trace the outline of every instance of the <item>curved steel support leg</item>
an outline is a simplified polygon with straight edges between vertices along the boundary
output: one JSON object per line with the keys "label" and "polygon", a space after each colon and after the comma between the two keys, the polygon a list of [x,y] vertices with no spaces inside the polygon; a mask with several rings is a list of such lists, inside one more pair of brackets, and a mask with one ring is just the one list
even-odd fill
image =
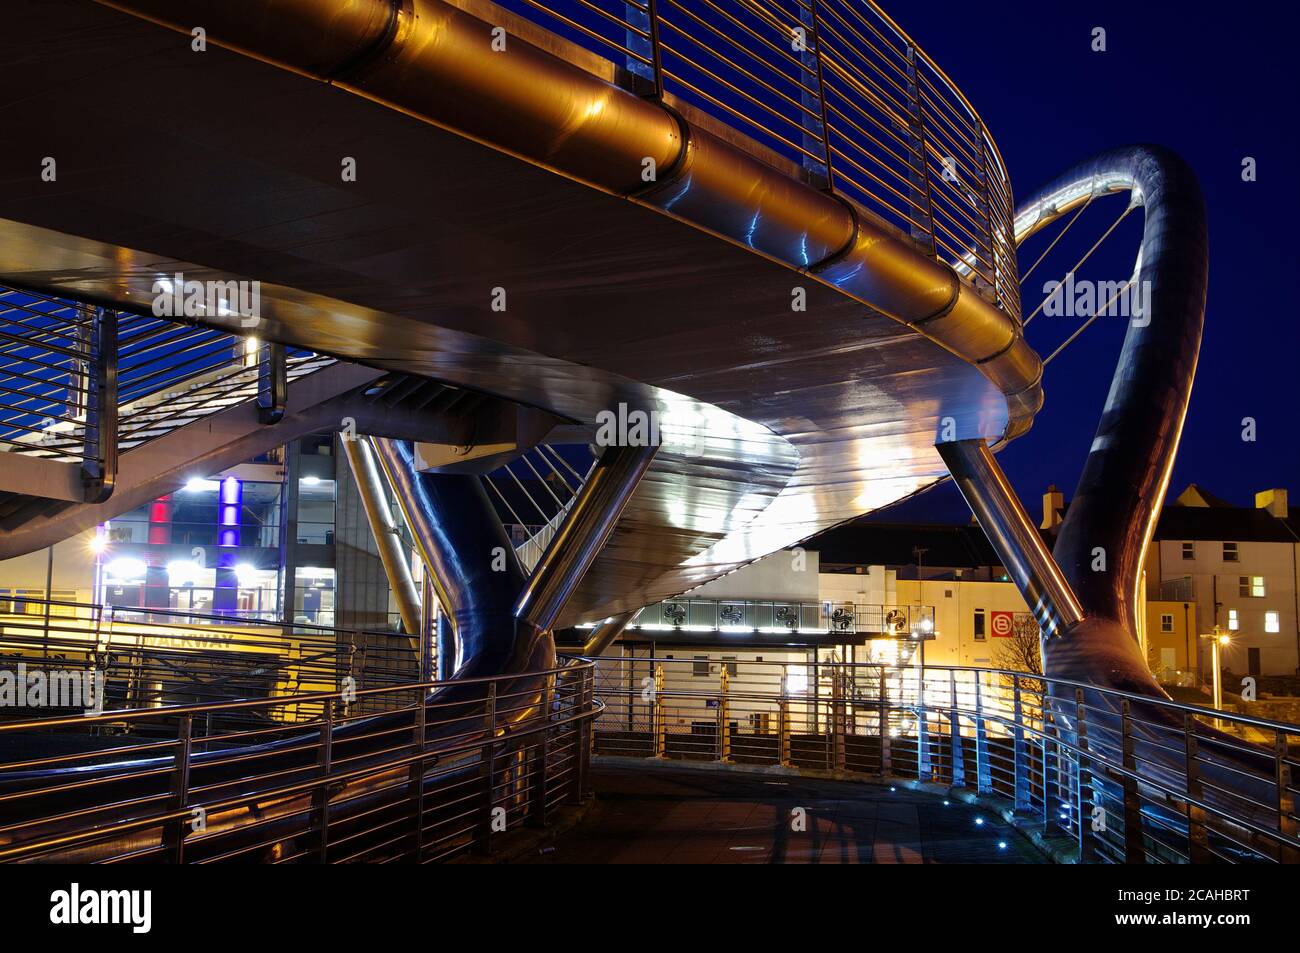
{"label": "curved steel support leg", "polygon": [[1033,612],[1046,639],[1083,621],[1084,613],[1077,597],[1061,572],[983,439],[938,444],[937,448],[955,482],[996,552]]}
{"label": "curved steel support leg", "polygon": [[568,599],[607,540],[621,514],[658,450],[658,446],[621,446],[607,448],[571,506],[569,513],[542,555],[516,607],[516,617],[543,631],[551,629]]}
{"label": "curved steel support leg", "polygon": [[439,600],[453,622],[456,640],[456,670],[448,675],[455,680],[551,668],[554,662],[554,644],[544,629],[526,624],[517,624],[513,610],[526,581],[510,541],[477,476],[423,473],[416,468],[414,446],[411,441],[369,438],[388,477],[436,588]]}
{"label": "curved steel support leg", "polygon": [[398,538],[397,529],[389,510],[382,483],[382,479],[369,443],[362,438],[344,437],[340,441],[349,464],[387,577],[395,598],[406,632],[418,639],[421,630],[420,596]]}
{"label": "curved steel support leg", "polygon": [[1203,328],[1208,268],[1208,239],[1204,203],[1195,175],[1179,157],[1160,147],[1136,146],[1108,151],[1070,170],[1023,205],[1015,220],[1018,241],[1097,194],[1130,190],[1133,201],[1146,207],[1137,276],[1142,313],[1131,318],[1099,426],[1053,552],[1064,576],[1076,593],[1089,620],[1077,630],[1043,645],[1046,674],[1162,696],[1136,644],[1142,566],[1167,489],[1189,401]]}
{"label": "curved steel support leg", "polygon": [[594,629],[591,635],[586,641],[581,651],[582,656],[589,657],[601,655],[634,618],[642,611],[638,609],[613,616],[605,620]]}

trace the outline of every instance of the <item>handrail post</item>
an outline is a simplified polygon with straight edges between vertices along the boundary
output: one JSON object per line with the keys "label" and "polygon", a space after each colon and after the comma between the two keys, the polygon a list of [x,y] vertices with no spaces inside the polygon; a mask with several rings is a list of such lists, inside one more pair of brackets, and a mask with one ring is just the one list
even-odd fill
{"label": "handrail post", "polygon": [[408,797],[411,803],[414,825],[414,845],[413,858],[415,863],[422,863],[424,858],[424,787],[427,709],[425,701],[425,688],[418,688],[419,696],[416,710],[413,737],[413,745],[419,758],[411,765],[409,776]]}
{"label": "handrail post", "polygon": [[915,711],[917,720],[917,772],[918,780],[925,781],[933,779],[929,742],[928,708],[926,698],[925,670],[923,666],[919,669],[919,680]]}
{"label": "handrail post", "polygon": [[1297,838],[1297,823],[1294,815],[1296,804],[1291,788],[1292,771],[1287,759],[1288,755],[1287,733],[1280,729],[1275,729],[1275,777],[1277,800],[1278,826],[1279,833],[1290,841],[1290,845],[1282,845],[1280,858],[1283,863],[1295,863],[1300,860],[1300,852],[1295,845]]}
{"label": "handrail post", "polygon": [[653,741],[654,751],[653,757],[661,759],[666,758],[666,726],[662,700],[665,678],[664,668],[661,664],[656,666],[654,678],[655,685],[652,712]]}
{"label": "handrail post", "polygon": [[1076,728],[1076,787],[1075,796],[1079,850],[1079,863],[1094,862],[1096,855],[1095,838],[1091,836],[1092,811],[1085,811],[1085,805],[1090,804],[1096,809],[1096,800],[1091,781],[1090,760],[1087,755],[1087,732],[1085,714],[1084,692],[1082,688],[1075,689]]}
{"label": "handrail post", "polygon": [[846,756],[845,743],[846,727],[845,676],[842,668],[837,667],[832,670],[832,706],[831,711],[832,727],[832,766],[835,771],[846,771]]}
{"label": "handrail post", "polygon": [[1062,794],[1060,733],[1055,713],[1048,711],[1046,688],[1044,688],[1043,703],[1042,788],[1044,819],[1046,827],[1045,833],[1059,832],[1068,833],[1068,824],[1060,824],[1058,809],[1052,806],[1054,800],[1064,808],[1066,803]]}
{"label": "handrail post", "polygon": [[[1032,786],[1030,774],[1030,761],[1027,738],[1024,726],[1024,713],[1019,675],[1013,675],[1013,748],[1014,770],[1014,809],[1015,813],[1032,812]],[[1046,786],[1044,782],[1045,817],[1047,813],[1046,798]]]}
{"label": "handrail post", "polygon": [[1184,712],[1186,796],[1185,807],[1188,829],[1188,860],[1193,864],[1213,862],[1214,858],[1208,847],[1208,834],[1206,829],[1204,808],[1192,802],[1202,798],[1195,716],[1190,712]]}
{"label": "handrail post", "polygon": [[1136,776],[1136,761],[1132,731],[1131,707],[1129,699],[1125,698],[1121,700],[1121,740],[1122,762],[1126,773],[1123,780],[1124,813],[1125,821],[1124,860],[1126,864],[1144,864],[1146,859],[1141,812],[1141,805]]}
{"label": "handrail post", "polygon": [[[921,90],[921,76],[916,49],[909,41],[906,52],[909,133],[910,201],[915,208],[924,208],[926,225],[922,227],[912,222],[911,237],[920,244],[925,252],[932,257],[937,257],[937,240],[932,189],[929,174],[927,150],[927,139]],[[916,200],[918,196],[923,200],[924,205]]]}
{"label": "handrail post", "polygon": [[547,802],[549,793],[548,772],[549,767],[552,695],[551,676],[543,678],[541,697],[541,718],[544,726],[538,737],[532,758],[533,763],[532,776],[529,783],[528,824],[534,827],[544,827],[548,821]]}
{"label": "handrail post", "polygon": [[877,667],[878,679],[878,721],[880,744],[880,773],[882,777],[892,774],[891,739],[889,728],[889,712],[888,697],[885,668],[881,665]]}
{"label": "handrail post", "polygon": [[949,669],[950,693],[949,725],[950,729],[951,779],[951,787],[965,787],[964,749],[963,750],[957,692],[956,671]]}
{"label": "handrail post", "polygon": [[790,766],[790,728],[788,682],[788,666],[785,662],[781,665],[781,692],[778,704],[778,766]]}
{"label": "handrail post", "polygon": [[[184,811],[188,805],[192,745],[193,715],[188,713],[179,720],[177,736],[177,749],[174,760],[170,806],[172,812]],[[184,862],[184,842],[189,818],[182,814],[167,823],[164,846],[166,860],[171,863],[180,864]]]}
{"label": "handrail post", "polygon": [[594,663],[582,672],[574,713],[576,719],[577,768],[568,803],[579,806],[585,799],[589,782],[590,764],[594,735],[592,707],[592,701],[594,697],[594,679],[595,667]]}
{"label": "handrail post", "polygon": [[495,763],[496,707],[497,683],[493,681],[488,684],[484,720],[484,740],[480,750],[480,777],[483,787],[483,797],[477,835],[474,839],[474,852],[483,855],[492,853],[493,817],[495,793],[494,789],[496,769]]}
{"label": "handrail post", "polygon": [[332,699],[325,701],[319,740],[318,765],[321,781],[313,793],[314,808],[317,830],[317,861],[322,864],[327,863],[329,839],[329,829],[330,799],[328,778],[332,768],[332,750],[334,719],[334,703]]}
{"label": "handrail post", "polygon": [[718,760],[723,764],[731,762],[731,746],[728,697],[729,689],[729,675],[727,664],[724,660],[721,666],[719,685],[718,722]]}
{"label": "handrail post", "polygon": [[993,794],[993,789],[987,733],[987,724],[983,714],[982,701],[983,697],[980,678],[980,673],[975,673],[974,677],[976,717],[975,715],[976,789],[979,794]]}

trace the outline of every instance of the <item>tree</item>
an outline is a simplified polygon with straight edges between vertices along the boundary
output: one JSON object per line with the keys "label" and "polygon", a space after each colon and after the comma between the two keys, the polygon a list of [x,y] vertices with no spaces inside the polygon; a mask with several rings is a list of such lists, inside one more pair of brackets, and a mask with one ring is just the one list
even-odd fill
{"label": "tree", "polygon": [[1025,613],[1017,613],[1013,620],[1011,637],[997,639],[998,644],[995,654],[995,664],[1000,668],[1036,675],[1043,675],[1040,642],[1042,632],[1031,614]]}

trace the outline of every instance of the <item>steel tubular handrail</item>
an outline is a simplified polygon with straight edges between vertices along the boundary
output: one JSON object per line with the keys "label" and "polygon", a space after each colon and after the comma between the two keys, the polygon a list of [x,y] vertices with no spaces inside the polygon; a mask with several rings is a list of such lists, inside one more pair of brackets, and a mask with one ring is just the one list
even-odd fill
{"label": "steel tubular handrail", "polygon": [[[820,662],[801,667],[808,682],[792,692],[789,663],[742,661],[701,672],[694,659],[597,658],[597,690],[607,704],[595,727],[597,753],[719,760],[709,752],[726,751],[755,763],[844,769],[847,752],[855,752],[849,771],[895,778],[902,767],[911,777],[973,788],[981,795],[1004,795],[1015,810],[1073,838],[1079,861],[1246,860],[1300,863],[1293,770],[1300,767],[1300,726],[1020,672],[964,666],[891,667],[872,663]],[[1209,733],[1211,722],[1272,736],[1266,746]],[[689,681],[704,675],[703,685],[670,684],[668,673],[675,668]],[[652,694],[637,680],[642,674],[655,676]],[[1123,827],[1108,831],[1105,820],[1119,820]],[[862,747],[875,737],[876,749]]]}
{"label": "steel tubular handrail", "polygon": [[[567,658],[549,670],[451,681],[433,680],[359,691],[306,693],[294,696],[28,720],[0,725],[0,743],[4,732],[50,730],[107,722],[177,724],[176,738],[47,758],[65,766],[83,759],[79,771],[49,774],[7,785],[30,761],[0,766],[0,833],[0,860],[53,860],[92,856],[96,859],[214,862],[261,856],[274,848],[275,859],[435,861],[475,847],[489,849],[499,809],[507,825],[544,822],[554,808],[586,797],[590,722],[604,709],[594,690],[594,664]],[[201,736],[194,731],[198,720],[218,712],[297,705],[324,702],[321,716],[310,723]],[[336,707],[360,696],[383,696],[399,701],[385,716],[336,716]],[[233,747],[232,743],[278,736],[287,743]],[[459,823],[479,809],[490,823],[476,827]],[[190,829],[198,810],[215,826]],[[462,776],[477,764],[479,782]],[[487,705],[473,701],[476,687]]]}
{"label": "steel tubular handrail", "polygon": [[1014,319],[1019,320],[1019,286],[1014,238],[1012,192],[1003,159],[973,105],[942,69],[872,0],[649,0],[645,3],[604,3],[587,0],[516,0],[507,4],[512,12],[615,64],[636,90],[675,107],[684,104],[749,137],[764,155],[773,153],[801,168],[808,179],[910,237],[926,254],[946,260],[962,277]]}

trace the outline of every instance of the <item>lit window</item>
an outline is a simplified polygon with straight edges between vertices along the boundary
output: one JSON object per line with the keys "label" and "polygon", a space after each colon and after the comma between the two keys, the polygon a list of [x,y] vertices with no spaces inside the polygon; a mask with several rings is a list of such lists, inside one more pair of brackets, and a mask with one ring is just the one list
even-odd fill
{"label": "lit window", "polygon": [[808,677],[806,665],[790,665],[787,670],[786,681],[786,694],[799,694],[806,693],[808,689]]}
{"label": "lit window", "polygon": [[1172,614],[1162,614],[1160,618],[1160,629],[1162,633],[1172,633],[1174,630],[1174,622]]}
{"label": "lit window", "polygon": [[1237,631],[1239,628],[1239,619],[1238,610],[1234,609],[1228,609],[1228,627],[1230,631]]}
{"label": "lit window", "polygon": [[1256,576],[1251,577],[1246,576],[1239,577],[1239,594],[1241,597],[1262,598],[1266,595],[1264,577]]}
{"label": "lit window", "polygon": [[1238,546],[1237,542],[1224,542],[1222,545],[1223,561],[1228,562],[1237,562],[1239,557]]}
{"label": "lit window", "polygon": [[1267,611],[1265,614],[1265,629],[1266,633],[1280,633],[1280,614],[1276,611]]}
{"label": "lit window", "polygon": [[1195,558],[1195,546],[1194,542],[1182,542],[1182,558],[1185,560],[1191,560]]}

